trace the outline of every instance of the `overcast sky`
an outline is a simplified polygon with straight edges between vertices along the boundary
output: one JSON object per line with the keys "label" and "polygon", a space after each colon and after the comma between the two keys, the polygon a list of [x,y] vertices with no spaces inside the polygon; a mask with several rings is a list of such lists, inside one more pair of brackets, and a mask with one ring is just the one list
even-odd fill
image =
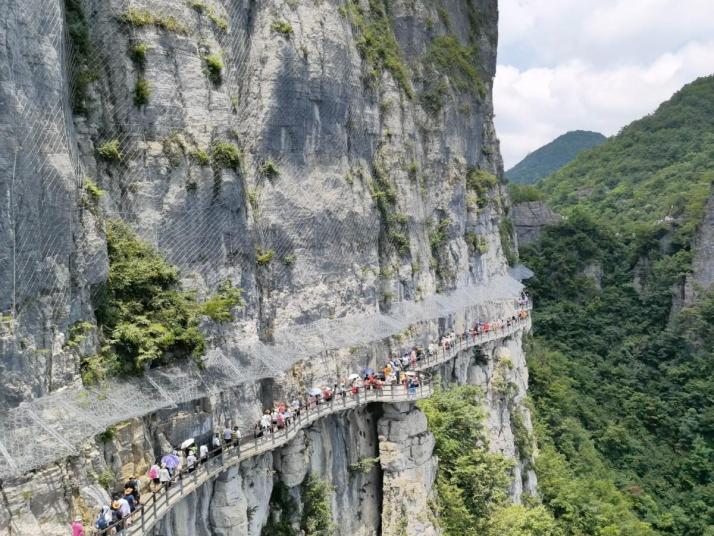
{"label": "overcast sky", "polygon": [[498,67],[494,90],[496,122],[506,169],[510,168],[528,154],[566,131],[575,129],[594,130],[610,136],[633,120],[653,111],[683,85],[702,75],[714,74],[714,0],[499,0],[500,24]]}

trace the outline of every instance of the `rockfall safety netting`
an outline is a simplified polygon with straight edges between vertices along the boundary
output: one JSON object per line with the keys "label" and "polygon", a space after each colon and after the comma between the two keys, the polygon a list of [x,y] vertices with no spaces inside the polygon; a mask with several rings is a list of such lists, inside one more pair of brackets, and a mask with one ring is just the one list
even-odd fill
{"label": "rockfall safety netting", "polygon": [[355,315],[333,320],[322,320],[304,327],[295,327],[277,331],[275,344],[268,345],[258,341],[243,344],[230,355],[218,348],[209,349],[201,368],[190,361],[149,371],[143,377],[107,382],[94,388],[68,389],[24,403],[0,417],[0,478],[7,478],[78,453],[77,448],[84,440],[104,431],[112,424],[221,392],[234,387],[266,378],[275,378],[296,363],[327,351],[363,345],[393,336],[420,322],[430,321],[463,312],[478,305],[491,304],[504,310],[515,309],[514,297],[521,291],[521,285],[511,278],[505,277],[495,285],[465,288],[450,294],[433,296],[421,302],[403,302],[389,314]]}
{"label": "rockfall safety netting", "polygon": [[[328,125],[350,125],[349,136],[338,130],[315,133],[316,159],[335,156],[361,146],[373,153],[380,140],[379,126],[365,111],[365,103],[354,98],[363,82],[358,52],[344,45],[334,54],[342,58],[331,77],[341,82],[321,89],[320,99],[304,78],[309,50],[294,46],[280,46],[274,75],[275,97],[266,131],[284,142],[283,148],[268,144],[252,162],[255,181],[249,190],[222,172],[222,195],[199,195],[169,207],[165,201],[176,193],[155,181],[156,168],[143,163],[156,140],[171,145],[173,134],[193,119],[186,116],[187,100],[204,97],[177,85],[154,83],[150,109],[138,110],[131,93],[136,77],[125,50],[116,51],[111,30],[124,12],[149,7],[140,0],[80,1],[95,45],[79,49],[69,36],[65,1],[23,0],[6,15],[36,38],[48,60],[36,75],[49,83],[29,85],[16,77],[28,75],[13,64],[2,81],[2,95],[11,111],[0,128],[8,141],[6,159],[9,238],[6,288],[12,289],[0,304],[0,351],[32,359],[53,351],[52,340],[33,350],[16,341],[13,332],[25,325],[68,325],[68,318],[75,318],[72,273],[84,271],[75,239],[89,216],[85,194],[88,173],[77,142],[78,132],[69,97],[81,91],[88,64],[97,79],[92,97],[106,108],[96,141],[116,141],[123,162],[110,168],[111,180],[101,185],[108,193],[99,210],[103,219],[122,218],[179,268],[200,272],[214,289],[227,263],[255,268],[256,250],[272,251],[276,259],[285,261],[295,255],[325,280],[355,268],[342,261],[341,250],[352,253],[374,243],[380,231],[378,218],[360,216],[351,206],[354,201],[302,180],[301,145],[290,141],[300,134],[300,116],[317,114]],[[0,415],[0,478],[11,477],[77,453],[79,444],[115,423],[281,373],[300,361],[330,350],[364,345],[399,333],[415,323],[440,319],[484,303],[510,303],[522,288],[516,280],[506,276],[492,279],[487,286],[465,286],[449,294],[430,296],[420,301],[404,301],[404,290],[396,279],[391,284],[395,302],[388,313],[378,313],[376,301],[362,313],[323,319],[275,330],[272,344],[246,340],[230,350],[209,349],[202,368],[190,363],[149,371],[144,377],[106,383],[93,388],[67,389],[23,404]],[[233,127],[255,121],[252,110],[239,104],[261,90],[250,84],[249,57],[265,52],[255,49],[248,29],[255,23],[254,3],[237,1],[209,2],[214,16],[229,22],[225,30],[206,14],[179,0],[167,3],[164,15],[193,20],[225,54],[221,88],[211,92],[216,119],[209,127],[221,139],[234,139]],[[163,32],[175,65],[203,71],[208,50],[196,54],[195,43],[179,33]],[[152,24],[141,27],[125,23],[121,28],[132,46],[148,40],[163,31]],[[270,276],[277,282],[290,276],[291,262],[275,262]],[[270,173],[261,171],[269,160],[287,178],[271,190]],[[409,229],[431,225],[426,215],[409,214]],[[127,98],[118,101],[109,84],[124,85]],[[142,76],[149,80],[161,80],[149,61]],[[237,199],[249,199],[245,210],[235,209]],[[342,18],[342,32],[352,33],[349,20]],[[178,168],[185,169],[189,156],[183,153]],[[322,154],[329,145],[336,154]],[[193,173],[215,173],[196,168]]]}

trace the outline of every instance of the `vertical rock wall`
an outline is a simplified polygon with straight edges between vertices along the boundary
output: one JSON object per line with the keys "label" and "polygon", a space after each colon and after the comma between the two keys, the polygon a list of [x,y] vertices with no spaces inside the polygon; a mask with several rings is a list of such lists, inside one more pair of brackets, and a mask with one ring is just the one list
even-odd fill
{"label": "vertical rock wall", "polygon": [[[491,92],[497,45],[496,0],[353,2],[354,14],[346,2],[129,0],[7,0],[3,6],[5,45],[0,52],[0,275],[0,401],[7,407],[77,384],[80,360],[99,351],[96,328],[77,344],[67,344],[74,323],[95,324],[92,300],[108,269],[102,221],[121,218],[180,269],[183,284],[203,298],[227,280],[243,289],[247,304],[233,324],[205,326],[211,346],[231,354],[238,341],[260,339],[269,343],[275,329],[351,314],[388,310],[395,301],[420,299],[440,291],[491,281],[507,272],[500,225],[510,209],[500,181],[477,192],[466,180],[474,170],[499,178],[503,169],[494,128]],[[166,536],[259,534],[266,521],[274,481],[284,482],[299,505],[301,483],[311,472],[331,482],[337,534],[434,533],[433,520],[426,514],[436,467],[423,417],[412,408],[374,408],[325,419],[285,448],[232,469],[182,503],[155,532]],[[0,485],[0,534],[65,534],[70,518],[109,501],[104,486],[145,471],[155,457],[187,437],[202,436],[229,421],[249,431],[265,405],[313,382],[328,381],[354,367],[381,363],[388,348],[399,349],[399,336],[364,347],[330,352],[270,381],[249,385],[118,425],[109,435],[88,441],[77,455]],[[460,357],[451,373],[455,381],[476,383],[489,388],[492,447],[515,455],[508,413],[523,400],[526,376],[518,339],[507,344],[514,367],[501,373],[518,386],[517,395],[505,401],[490,387],[499,371],[491,348],[488,366],[473,365],[469,356]],[[377,34],[408,74],[405,82],[394,65],[375,64],[366,47],[364,20],[379,25]],[[225,167],[197,158],[200,150],[209,155],[220,142],[240,148],[241,165]],[[425,342],[447,326],[447,318],[417,326],[408,336]],[[466,312],[455,326],[506,312],[496,309]],[[120,159],[101,157],[100,147],[118,141]],[[210,76],[209,59],[216,54],[224,63],[219,77]],[[97,201],[87,192],[88,178],[105,192]],[[457,62],[443,64],[445,57],[464,60],[473,68],[460,73]],[[137,97],[142,80],[150,90],[145,103]],[[272,251],[274,261],[261,265],[256,256]],[[379,457],[380,462],[359,470],[360,462]],[[143,60],[132,51],[145,45]]]}

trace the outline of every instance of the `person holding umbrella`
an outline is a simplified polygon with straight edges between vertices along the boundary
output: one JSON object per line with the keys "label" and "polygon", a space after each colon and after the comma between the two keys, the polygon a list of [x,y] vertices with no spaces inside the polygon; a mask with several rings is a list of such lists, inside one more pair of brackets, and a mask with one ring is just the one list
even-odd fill
{"label": "person holding umbrella", "polygon": [[321,389],[317,387],[312,387],[308,392],[309,397],[308,400],[310,408],[314,408],[317,404],[319,404],[322,393]]}
{"label": "person holding umbrella", "polygon": [[166,465],[165,466],[168,471],[171,477],[176,470],[176,469],[180,467],[181,463],[179,457],[175,454],[169,454],[164,456],[163,456],[161,460],[162,466]]}

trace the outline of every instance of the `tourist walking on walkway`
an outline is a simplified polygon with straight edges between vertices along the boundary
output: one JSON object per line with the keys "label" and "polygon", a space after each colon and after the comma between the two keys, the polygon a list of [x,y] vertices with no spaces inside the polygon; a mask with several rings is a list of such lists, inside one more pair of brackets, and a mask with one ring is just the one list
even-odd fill
{"label": "tourist walking on walkway", "polygon": [[242,436],[240,430],[238,426],[234,426],[232,431],[231,432],[231,440],[234,444],[236,449],[240,452],[240,443]]}
{"label": "tourist walking on walkway", "polygon": [[197,461],[197,459],[193,451],[190,451],[190,452],[186,459],[187,465],[187,469],[189,473],[193,471],[195,468]]}
{"label": "tourist walking on walkway", "polygon": [[150,467],[148,475],[151,482],[150,487],[151,491],[156,492],[160,487],[160,480],[159,475],[160,469],[159,465],[155,463]]}
{"label": "tourist walking on walkway", "polygon": [[161,468],[159,472],[159,475],[161,486],[167,489],[171,486],[171,476],[167,467],[166,464],[162,464]]}

